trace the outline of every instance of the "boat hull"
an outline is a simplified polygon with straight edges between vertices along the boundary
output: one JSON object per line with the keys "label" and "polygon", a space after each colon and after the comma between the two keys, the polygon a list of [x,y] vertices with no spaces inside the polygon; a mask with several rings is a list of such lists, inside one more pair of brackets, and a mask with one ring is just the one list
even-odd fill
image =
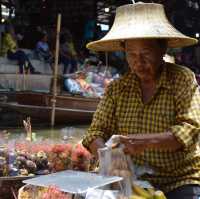
{"label": "boat hull", "polygon": [[[95,98],[89,98],[81,96],[74,96],[66,94],[56,96],[55,120],[56,124],[79,123],[90,123],[99,101],[99,99]],[[16,92],[16,102],[9,102],[1,103],[1,106],[6,107],[19,113],[23,114],[23,115],[32,117],[32,118],[45,123],[50,123],[51,119],[52,107],[52,100],[53,96],[48,93],[32,92],[25,91],[27,92]]]}
{"label": "boat hull", "polygon": [[[71,109],[56,107],[55,112],[55,123],[58,124],[77,123],[90,123],[92,119],[94,112],[95,111],[91,111],[76,109]],[[51,116],[52,108],[47,106],[46,106],[25,105],[9,102],[0,105],[8,108],[27,116],[29,116],[33,118],[35,118],[42,123],[42,122],[47,123],[51,121]]]}

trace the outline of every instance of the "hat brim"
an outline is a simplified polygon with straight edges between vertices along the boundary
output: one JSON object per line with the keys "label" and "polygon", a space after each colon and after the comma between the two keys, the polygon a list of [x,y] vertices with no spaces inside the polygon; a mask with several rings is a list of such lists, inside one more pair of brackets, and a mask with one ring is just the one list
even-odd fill
{"label": "hat brim", "polygon": [[189,37],[185,36],[187,37],[171,37],[173,38],[165,37],[147,37],[127,38],[119,39],[105,40],[103,39],[91,42],[90,42],[85,46],[89,49],[95,51],[124,51],[124,49],[122,43],[123,42],[129,40],[148,39],[166,39],[167,41],[167,47],[170,48],[180,48],[189,46],[194,45],[198,43],[198,40],[194,38]]}

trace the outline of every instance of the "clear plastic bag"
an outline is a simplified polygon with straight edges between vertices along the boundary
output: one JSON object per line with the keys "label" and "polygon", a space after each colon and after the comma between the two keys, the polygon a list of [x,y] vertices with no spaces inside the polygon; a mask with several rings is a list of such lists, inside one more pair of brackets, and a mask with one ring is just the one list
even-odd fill
{"label": "clear plastic bag", "polygon": [[121,183],[115,184],[110,188],[114,189],[119,190],[126,196],[130,196],[132,193],[132,187],[131,189],[132,181],[132,166],[131,162],[128,161],[126,156],[124,153],[122,148],[121,147],[117,148],[105,147],[106,148],[99,149],[98,154],[99,152],[99,158],[100,174],[105,175],[114,176],[118,176],[123,177],[123,181]]}
{"label": "clear plastic bag", "polygon": [[[100,173],[104,175],[108,175],[119,176],[124,178],[124,180],[122,184],[121,190],[123,190],[123,194],[126,196],[130,196],[132,192],[132,189],[134,185],[140,186],[142,188],[152,188],[151,184],[149,182],[145,181],[138,180],[141,176],[148,173],[148,174],[152,174],[153,170],[147,165],[142,165],[144,166],[133,164],[131,157],[132,156],[126,155],[124,154],[123,150],[124,146],[118,143],[120,143],[119,139],[119,135],[113,135],[108,141],[106,144],[107,147],[99,149],[98,153],[99,155],[99,169]],[[117,148],[112,146],[117,146],[115,145],[119,144]]]}
{"label": "clear plastic bag", "polygon": [[[133,164],[133,162],[131,158],[131,156],[127,155],[126,156],[127,160],[129,165],[131,165],[132,176],[132,180],[137,182],[140,180],[138,180],[142,175],[147,174],[153,174],[154,172],[153,170],[148,164],[142,165]],[[121,136],[118,135],[114,135],[106,142],[106,146],[111,147],[116,144],[120,143],[119,137]],[[142,183],[147,186],[148,189],[150,185],[148,182],[147,182]],[[124,146],[120,144],[120,147],[123,148]],[[146,188],[145,186],[144,188]]]}

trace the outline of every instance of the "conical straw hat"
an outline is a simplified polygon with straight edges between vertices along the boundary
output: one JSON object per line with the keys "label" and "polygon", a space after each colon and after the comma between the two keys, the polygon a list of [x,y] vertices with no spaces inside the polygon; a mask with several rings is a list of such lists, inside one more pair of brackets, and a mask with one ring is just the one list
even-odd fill
{"label": "conical straw hat", "polygon": [[189,37],[183,34],[177,30],[171,25],[166,16],[163,5],[159,4],[151,3],[137,3],[133,4],[128,4],[117,8],[116,13],[115,19],[112,27],[105,37],[101,39],[87,44],[87,48],[96,51],[117,51],[124,50],[120,43],[125,40],[142,39],[167,39],[168,47],[173,48],[178,48],[192,45],[197,43],[196,39]]}

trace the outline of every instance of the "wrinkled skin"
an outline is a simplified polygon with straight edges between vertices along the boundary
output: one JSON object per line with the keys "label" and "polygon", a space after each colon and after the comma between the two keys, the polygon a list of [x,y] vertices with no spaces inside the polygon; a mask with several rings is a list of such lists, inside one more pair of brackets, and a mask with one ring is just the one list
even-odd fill
{"label": "wrinkled skin", "polygon": [[126,57],[131,71],[134,71],[139,78],[141,82],[146,81],[155,81],[159,74],[161,64],[162,66],[163,60],[163,55],[165,54],[166,48],[159,45],[159,40],[146,40],[142,39],[144,40],[131,40],[126,42],[125,45]]}

